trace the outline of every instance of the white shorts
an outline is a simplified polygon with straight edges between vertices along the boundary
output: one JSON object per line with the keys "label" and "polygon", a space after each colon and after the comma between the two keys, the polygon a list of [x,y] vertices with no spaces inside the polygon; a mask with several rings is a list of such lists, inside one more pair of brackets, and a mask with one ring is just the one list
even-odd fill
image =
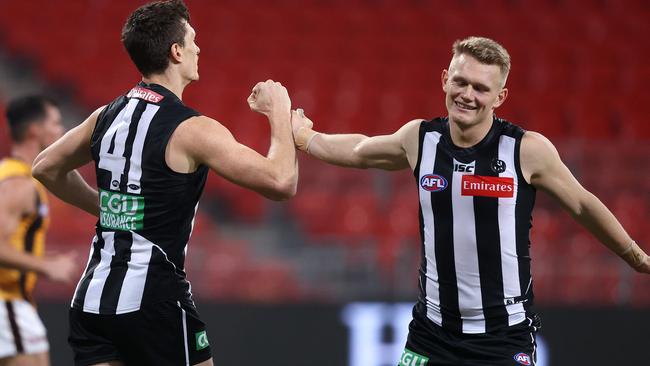
{"label": "white shorts", "polygon": [[20,354],[29,354],[45,352],[49,350],[49,346],[45,328],[35,308],[28,302],[24,300],[0,300],[0,358],[8,357]]}

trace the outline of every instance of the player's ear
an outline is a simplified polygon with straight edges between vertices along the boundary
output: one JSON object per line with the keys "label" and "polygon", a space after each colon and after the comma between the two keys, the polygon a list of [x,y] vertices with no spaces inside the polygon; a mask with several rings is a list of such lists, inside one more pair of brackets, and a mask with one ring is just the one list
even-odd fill
{"label": "player's ear", "polygon": [[442,88],[445,93],[447,92],[448,71],[447,69],[443,69],[441,76],[441,78]]}
{"label": "player's ear", "polygon": [[182,47],[177,43],[173,43],[170,47],[170,57],[173,63],[180,63],[182,60]]}
{"label": "player's ear", "polygon": [[498,95],[495,103],[493,108],[495,109],[497,108],[504,103],[507,98],[508,94],[508,90],[507,88],[503,88]]}

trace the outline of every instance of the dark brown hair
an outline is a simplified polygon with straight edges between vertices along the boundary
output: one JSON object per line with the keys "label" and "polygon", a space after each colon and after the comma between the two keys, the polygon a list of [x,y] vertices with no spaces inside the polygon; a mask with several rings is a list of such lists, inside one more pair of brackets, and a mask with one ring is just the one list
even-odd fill
{"label": "dark brown hair", "polygon": [[142,75],[146,76],[164,72],[169,64],[169,57],[170,47],[175,43],[184,46],[184,39],[186,31],[185,23],[190,21],[189,11],[182,0],[169,0],[165,1],[158,1],[149,3],[135,10],[128,18],[122,30],[121,39],[130,57]]}
{"label": "dark brown hair", "polygon": [[47,114],[46,107],[49,105],[57,107],[57,103],[51,98],[41,95],[30,95],[14,99],[7,105],[6,113],[11,139],[15,142],[21,142],[25,139],[25,134],[29,126],[34,123],[41,123],[45,119]]}

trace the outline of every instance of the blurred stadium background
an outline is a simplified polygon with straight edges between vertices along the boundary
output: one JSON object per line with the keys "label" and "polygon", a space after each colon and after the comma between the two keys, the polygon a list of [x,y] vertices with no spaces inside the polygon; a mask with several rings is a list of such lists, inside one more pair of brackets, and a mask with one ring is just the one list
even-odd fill
{"label": "blurred stadium background", "polygon": [[[408,120],[445,115],[439,72],[448,65],[452,41],[471,35],[485,35],[502,43],[511,53],[513,65],[508,84],[510,96],[497,115],[549,136],[579,180],[606,203],[645,250],[650,252],[650,233],[647,229],[650,210],[650,87],[650,3],[646,0],[507,0],[409,1],[387,0],[223,1],[187,0],[201,53],[199,64],[201,80],[185,90],[184,102],[225,124],[240,141],[266,154],[269,130],[265,120],[249,111],[245,100],[255,82],[271,78],[286,84],[295,107],[303,107],[322,132],[391,133]],[[212,174],[208,180],[187,259],[187,269],[199,307],[208,322],[216,364],[289,366],[348,365],[370,351],[378,355],[365,360],[363,366],[395,365],[405,326],[394,326],[393,305],[415,301],[419,258],[416,190],[411,174],[338,169],[301,156],[301,175],[297,197],[286,203],[271,203]],[[548,366],[650,364],[645,354],[650,343],[650,277],[638,275],[596,241],[555,204],[540,193],[534,215],[532,245],[536,300],[543,317]],[[140,80],[118,38],[127,15],[144,1],[94,0],[90,1],[0,0],[0,156],[9,152],[3,105],[11,98],[31,91],[46,92],[62,104],[68,129],[92,112]],[[54,199],[48,247],[52,251],[75,250],[85,261],[94,224],[93,218]],[[51,336],[53,365],[68,365],[66,309],[73,288],[41,280],[36,295]],[[375,310],[378,336],[357,345],[349,318],[349,303]],[[91,166],[82,171],[91,182],[95,179]]]}

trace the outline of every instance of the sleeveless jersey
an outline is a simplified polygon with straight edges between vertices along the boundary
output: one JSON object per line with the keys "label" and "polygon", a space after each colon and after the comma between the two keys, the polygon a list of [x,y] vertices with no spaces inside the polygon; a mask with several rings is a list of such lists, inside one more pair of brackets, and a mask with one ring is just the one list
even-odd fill
{"label": "sleeveless jersey", "polygon": [[100,314],[120,314],[139,310],[142,305],[167,300],[191,300],[190,286],[184,270],[184,261],[188,242],[192,229],[199,198],[205,185],[208,169],[202,165],[193,173],[184,174],[173,171],[166,163],[165,153],[168,142],[175,129],[184,121],[200,114],[185,105],[170,91],[159,85],[141,82],[128,93],[115,99],[99,114],[91,142],[91,150],[95,164],[99,197],[100,214],[86,269],[75,291],[72,306],[85,312]]}
{"label": "sleeveless jersey", "polygon": [[525,181],[520,168],[520,144],[525,130],[506,121],[495,117],[489,133],[476,146],[462,149],[454,145],[450,136],[448,118],[442,118],[421,122],[419,134],[419,156],[414,172],[419,192],[419,213],[422,249],[419,283],[420,295],[415,309],[439,326],[458,333],[485,333],[523,322],[530,315],[533,296],[529,249],[530,245],[529,234],[536,189]]}
{"label": "sleeveless jersey", "polygon": [[[43,256],[45,247],[45,237],[49,222],[47,194],[45,188],[35,179],[31,177],[31,166],[20,160],[12,158],[5,158],[0,163],[0,185],[3,180],[15,177],[27,177],[31,179],[36,190],[35,203],[36,210],[34,214],[22,217],[17,229],[10,237],[10,244],[18,250],[38,256]],[[0,300],[24,299],[31,302],[33,290],[38,276],[33,272],[28,272],[0,267]]]}

